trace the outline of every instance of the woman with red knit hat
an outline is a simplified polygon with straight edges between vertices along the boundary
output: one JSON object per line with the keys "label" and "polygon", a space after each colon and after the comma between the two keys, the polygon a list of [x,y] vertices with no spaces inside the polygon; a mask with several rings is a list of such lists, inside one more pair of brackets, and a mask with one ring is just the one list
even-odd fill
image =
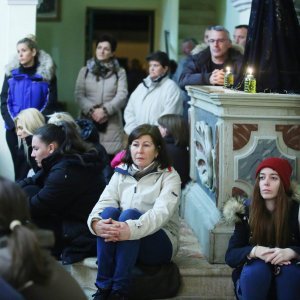
{"label": "woman with red knit hat", "polygon": [[295,300],[300,299],[300,212],[299,208],[300,198],[299,192],[292,191],[290,179],[292,174],[292,168],[289,162],[282,158],[273,157],[263,160],[256,169],[256,178],[252,201],[231,199],[225,204],[223,213],[226,221],[235,221],[235,229],[229,243],[225,258],[227,264],[233,268],[233,279],[237,299],[250,300],[268,299],[287,300]]}

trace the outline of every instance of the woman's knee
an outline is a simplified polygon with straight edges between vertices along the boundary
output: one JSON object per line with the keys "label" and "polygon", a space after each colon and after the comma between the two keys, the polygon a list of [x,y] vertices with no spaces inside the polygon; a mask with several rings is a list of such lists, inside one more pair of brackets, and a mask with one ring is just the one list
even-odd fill
{"label": "woman's knee", "polygon": [[100,213],[101,218],[105,219],[112,218],[114,220],[118,220],[121,212],[119,208],[111,207],[107,207],[103,210],[104,211]]}
{"label": "woman's knee", "polygon": [[268,281],[271,282],[272,276],[272,270],[270,265],[259,259],[257,259],[251,261],[244,266],[241,275],[241,280],[260,282],[262,281],[267,283]]}
{"label": "woman's knee", "polygon": [[119,221],[123,222],[130,219],[138,219],[142,214],[139,210],[135,209],[129,209],[125,210],[120,214]]}

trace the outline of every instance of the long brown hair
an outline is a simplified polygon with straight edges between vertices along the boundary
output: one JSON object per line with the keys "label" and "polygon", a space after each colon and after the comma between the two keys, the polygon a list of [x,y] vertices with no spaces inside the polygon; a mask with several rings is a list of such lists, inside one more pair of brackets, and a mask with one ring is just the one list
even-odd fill
{"label": "long brown hair", "polygon": [[276,199],[276,205],[275,210],[271,212],[266,208],[265,201],[262,197],[260,192],[259,183],[259,176],[257,176],[254,188],[253,197],[250,208],[250,216],[249,220],[250,228],[251,232],[250,243],[254,245],[260,245],[270,247],[286,247],[288,243],[289,238],[288,231],[289,226],[288,221],[288,216],[290,204],[290,200],[288,195],[285,191],[284,186],[280,180],[280,185]]}

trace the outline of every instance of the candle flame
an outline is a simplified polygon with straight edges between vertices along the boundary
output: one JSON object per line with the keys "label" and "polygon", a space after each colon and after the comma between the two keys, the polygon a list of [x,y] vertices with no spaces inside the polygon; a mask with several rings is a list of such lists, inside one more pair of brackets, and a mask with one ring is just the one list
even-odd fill
{"label": "candle flame", "polygon": [[230,67],[228,65],[226,68],[227,73],[230,73]]}
{"label": "candle flame", "polygon": [[253,70],[251,69],[253,68],[248,68],[248,70],[247,70],[249,75],[252,75]]}

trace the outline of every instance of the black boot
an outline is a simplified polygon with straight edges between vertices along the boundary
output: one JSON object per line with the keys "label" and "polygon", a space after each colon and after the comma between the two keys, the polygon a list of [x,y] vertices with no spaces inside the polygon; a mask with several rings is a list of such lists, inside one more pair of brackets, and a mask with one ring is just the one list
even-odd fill
{"label": "black boot", "polygon": [[128,296],[118,291],[112,291],[109,297],[108,296],[108,300],[127,300],[129,299]]}
{"label": "black boot", "polygon": [[109,295],[110,295],[111,290],[109,289],[104,289],[98,288],[97,292],[96,293],[92,295],[93,299],[94,300],[107,300]]}

